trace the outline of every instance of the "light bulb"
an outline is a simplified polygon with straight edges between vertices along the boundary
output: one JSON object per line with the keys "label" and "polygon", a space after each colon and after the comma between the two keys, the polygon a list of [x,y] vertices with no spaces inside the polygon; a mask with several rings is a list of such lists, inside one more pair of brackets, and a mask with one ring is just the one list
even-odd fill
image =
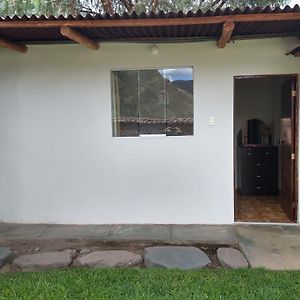
{"label": "light bulb", "polygon": [[154,44],[150,47],[150,50],[153,55],[157,55],[159,51],[158,47]]}

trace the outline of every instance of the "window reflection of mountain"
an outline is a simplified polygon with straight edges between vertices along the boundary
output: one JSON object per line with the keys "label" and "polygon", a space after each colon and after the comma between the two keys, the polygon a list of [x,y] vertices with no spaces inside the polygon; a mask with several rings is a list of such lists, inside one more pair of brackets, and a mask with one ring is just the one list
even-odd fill
{"label": "window reflection of mountain", "polygon": [[[193,117],[193,80],[177,80],[172,82],[165,78],[156,70],[148,70],[146,71],[141,71],[141,75],[139,76],[139,80],[135,80],[137,73],[136,71],[126,71],[126,75],[119,76],[119,92],[120,98],[121,116],[125,117],[137,116],[138,111],[137,110],[138,103],[140,103],[140,115],[143,117],[153,117],[161,118],[164,114],[162,107],[167,104],[167,118],[186,117]],[[118,73],[121,74],[123,70]]]}
{"label": "window reflection of mountain", "polygon": [[192,95],[193,95],[193,80],[175,80],[177,81],[173,81],[172,84],[185,91]]}

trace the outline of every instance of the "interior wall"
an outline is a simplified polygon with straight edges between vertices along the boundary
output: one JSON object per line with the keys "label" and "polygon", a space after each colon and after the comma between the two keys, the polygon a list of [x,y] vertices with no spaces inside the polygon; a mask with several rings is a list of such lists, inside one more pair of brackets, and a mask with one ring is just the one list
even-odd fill
{"label": "interior wall", "polygon": [[[212,42],[171,44],[159,44],[159,55],[151,55],[148,44],[102,44],[100,51],[92,51],[79,45],[31,45],[26,55],[0,49],[0,58],[0,80],[0,220],[6,222],[95,224],[124,223],[230,224],[234,222],[233,159],[233,91],[234,75],[299,73],[300,60],[284,54],[297,45],[297,38],[238,41],[221,50]],[[194,136],[186,137],[112,138],[110,70],[115,69],[164,67],[194,66]],[[214,125],[210,126],[208,120],[214,116]]]}
{"label": "interior wall", "polygon": [[252,78],[244,79],[244,78],[235,80],[235,138],[244,124],[251,119],[261,119],[272,131],[272,144],[276,146],[277,141],[280,136],[280,121],[281,99],[281,86],[287,79],[287,77],[277,77],[261,78]]}
{"label": "interior wall", "polygon": [[246,122],[251,119],[259,119],[262,121],[274,132],[274,117],[275,95],[274,90],[275,86],[273,80],[269,78],[253,78],[249,79],[237,79],[235,82],[235,138]]}

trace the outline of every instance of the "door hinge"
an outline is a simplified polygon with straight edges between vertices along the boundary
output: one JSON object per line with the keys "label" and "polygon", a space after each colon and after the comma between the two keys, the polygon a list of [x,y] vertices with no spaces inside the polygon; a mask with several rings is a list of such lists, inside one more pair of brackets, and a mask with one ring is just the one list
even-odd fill
{"label": "door hinge", "polygon": [[296,90],[292,90],[292,97],[296,97],[297,93],[296,95]]}
{"label": "door hinge", "polygon": [[295,160],[295,153],[292,153],[291,156],[291,160]]}

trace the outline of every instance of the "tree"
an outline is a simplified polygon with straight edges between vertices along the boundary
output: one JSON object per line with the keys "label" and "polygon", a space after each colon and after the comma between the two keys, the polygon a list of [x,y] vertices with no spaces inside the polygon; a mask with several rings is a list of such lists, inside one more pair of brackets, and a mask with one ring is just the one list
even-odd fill
{"label": "tree", "polygon": [[223,9],[227,7],[236,8],[238,7],[242,9],[248,6],[251,8],[258,6],[265,6],[269,5],[273,8],[277,6],[282,6],[291,2],[288,0],[247,0],[243,1],[239,0],[0,0],[0,16],[15,15],[30,15],[34,14],[39,15],[43,14],[46,15],[70,15],[68,14],[76,15],[80,13],[109,13],[109,14],[129,12],[135,11],[139,13],[142,12],[158,11],[159,10],[176,12],[180,10],[186,12],[189,10],[194,10],[201,9],[205,11],[209,9]]}
{"label": "tree", "polygon": [[46,15],[61,15],[59,14],[67,15],[69,14],[76,15],[80,13],[81,5],[82,0],[0,0],[0,16],[5,16],[18,15],[20,16],[25,14],[30,15],[34,14],[39,15],[43,14]]}

